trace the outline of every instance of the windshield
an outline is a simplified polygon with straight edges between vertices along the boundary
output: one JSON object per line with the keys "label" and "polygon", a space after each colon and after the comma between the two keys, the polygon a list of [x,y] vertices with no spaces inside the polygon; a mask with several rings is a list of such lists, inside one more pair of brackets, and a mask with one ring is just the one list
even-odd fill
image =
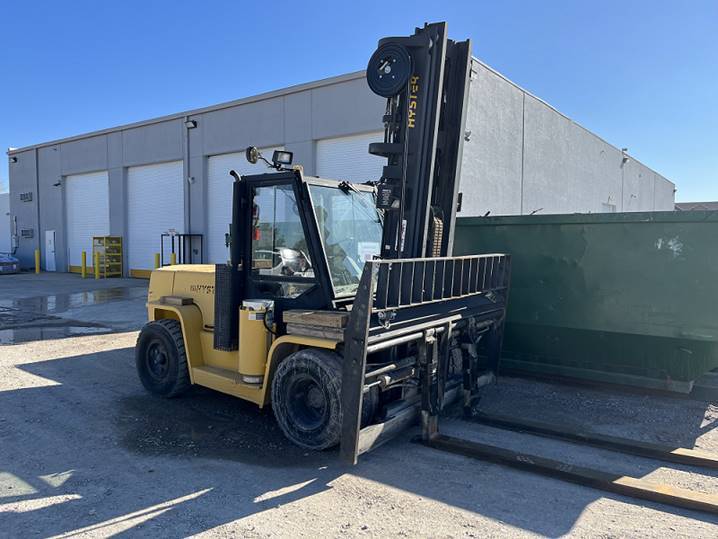
{"label": "windshield", "polygon": [[309,185],[320,234],[327,259],[330,274],[337,296],[354,295],[358,286],[365,261],[379,254],[382,234],[382,223],[371,192],[362,191],[342,190],[338,188],[315,185]]}

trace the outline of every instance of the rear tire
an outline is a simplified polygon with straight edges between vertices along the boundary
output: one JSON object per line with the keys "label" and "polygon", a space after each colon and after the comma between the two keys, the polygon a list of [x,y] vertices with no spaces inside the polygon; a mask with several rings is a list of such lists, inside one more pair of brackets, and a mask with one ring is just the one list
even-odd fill
{"label": "rear tire", "polygon": [[342,371],[340,357],[333,352],[311,348],[298,351],[289,356],[280,363],[272,381],[272,408],[277,421],[285,436],[296,445],[313,450],[323,450],[337,445],[340,440],[342,419],[341,400],[341,389]]}
{"label": "rear tire", "polygon": [[142,329],[138,337],[135,350],[136,369],[143,386],[151,393],[168,398],[177,396],[185,392],[191,386],[185,346],[183,338],[181,325],[177,320],[167,319],[148,322]]}

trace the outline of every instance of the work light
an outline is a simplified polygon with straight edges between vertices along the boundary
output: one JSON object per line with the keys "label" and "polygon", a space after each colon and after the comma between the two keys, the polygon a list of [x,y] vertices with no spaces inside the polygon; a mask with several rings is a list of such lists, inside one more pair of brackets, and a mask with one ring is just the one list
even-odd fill
{"label": "work light", "polygon": [[272,161],[276,168],[282,165],[291,165],[293,158],[293,152],[275,150],[273,153]]}

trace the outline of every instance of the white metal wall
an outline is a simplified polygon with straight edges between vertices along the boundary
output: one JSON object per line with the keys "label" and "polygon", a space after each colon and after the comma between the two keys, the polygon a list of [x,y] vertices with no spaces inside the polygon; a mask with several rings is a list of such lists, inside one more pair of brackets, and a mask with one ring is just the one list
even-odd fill
{"label": "white metal wall", "polygon": [[[206,260],[211,263],[223,263],[227,261],[229,255],[225,243],[225,235],[231,222],[232,188],[232,179],[229,175],[229,170],[234,170],[240,175],[261,173],[267,171],[262,162],[255,165],[248,163],[243,152],[232,153],[210,156],[208,160],[207,203],[207,234],[204,239],[205,251],[207,255]],[[270,160],[274,150],[280,150],[284,147],[260,149],[261,153]]]}
{"label": "white metal wall", "polygon": [[358,183],[362,183],[368,180],[379,180],[381,176],[383,167],[386,163],[386,159],[368,154],[368,147],[370,142],[383,142],[383,132],[372,132],[363,134],[325,139],[317,141],[316,150],[316,164],[317,176],[331,179],[346,180]]}
{"label": "white metal wall", "polygon": [[72,266],[81,266],[81,252],[86,250],[88,267],[92,265],[92,236],[109,235],[110,228],[109,219],[109,183],[107,170],[85,174],[75,175],[68,175],[65,179],[68,263]]}
{"label": "white metal wall", "polygon": [[9,193],[0,193],[0,252],[9,252],[11,249],[11,226],[9,204]]}
{"label": "white metal wall", "polygon": [[130,270],[149,270],[154,268],[154,255],[160,251],[160,235],[173,228],[179,233],[184,233],[184,216],[183,161],[173,162],[127,168],[127,221],[128,235],[127,242],[128,266]]}

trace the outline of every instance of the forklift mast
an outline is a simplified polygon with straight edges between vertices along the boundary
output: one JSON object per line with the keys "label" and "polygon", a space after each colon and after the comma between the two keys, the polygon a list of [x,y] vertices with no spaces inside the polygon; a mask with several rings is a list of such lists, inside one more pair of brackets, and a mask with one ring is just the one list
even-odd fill
{"label": "forklift mast", "polygon": [[[436,23],[417,28],[412,36],[382,39],[367,66],[367,82],[373,92],[386,98],[384,141],[369,144],[369,153],[388,159],[376,188],[376,206],[385,213],[380,257],[366,262],[344,334],[341,454],[344,461],[355,464],[359,455],[377,446],[413,422],[418,412],[421,418],[423,440],[433,440],[438,432],[438,414],[454,395],[462,394],[464,410],[469,415],[479,397],[479,389],[493,380],[499,362],[510,279],[510,256],[505,253],[452,257],[454,231],[460,196],[458,191],[471,72],[470,41],[455,42],[447,38],[447,23]],[[412,364],[413,382],[402,386],[402,409],[387,412],[382,422],[363,427],[360,420],[364,397],[376,384],[375,373],[396,372],[405,361]]]}
{"label": "forklift mast", "polygon": [[455,42],[447,38],[447,25],[443,22],[418,27],[413,36],[385,38],[381,40],[367,67],[367,81],[372,91],[387,99],[386,112],[383,119],[385,127],[384,141],[370,144],[369,153],[387,158],[377,189],[377,207],[384,211],[384,231],[381,249],[381,259],[436,257],[452,255],[454,226],[460,198],[458,191],[471,69],[471,41]]}

